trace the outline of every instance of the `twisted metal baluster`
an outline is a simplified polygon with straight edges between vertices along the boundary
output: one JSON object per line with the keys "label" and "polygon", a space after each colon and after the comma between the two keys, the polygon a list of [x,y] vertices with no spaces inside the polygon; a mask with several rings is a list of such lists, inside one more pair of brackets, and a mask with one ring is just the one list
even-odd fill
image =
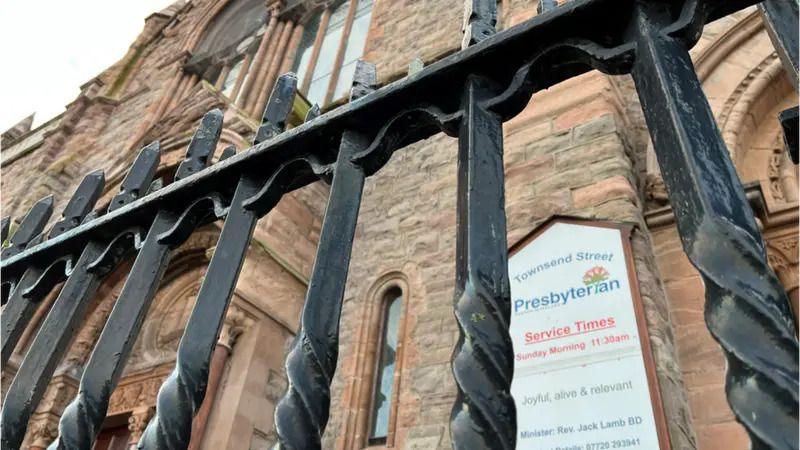
{"label": "twisted metal baluster", "polygon": [[[464,114],[459,130],[457,243],[456,278],[454,305],[459,331],[459,338],[452,357],[452,368],[458,391],[451,414],[450,431],[453,448],[462,449],[514,449],[516,440],[516,409],[510,390],[513,373],[512,346],[508,332],[510,321],[510,288],[507,271],[506,226],[504,204],[503,138],[501,116],[487,110],[483,103],[492,93],[485,80],[471,76],[467,82],[462,103]],[[496,4],[495,0],[465,0],[463,49],[495,34]]]}
{"label": "twisted metal baluster", "polygon": [[452,359],[452,369],[459,392],[451,414],[450,432],[454,449],[514,449],[516,440],[516,417],[515,406],[510,390],[513,373],[512,345],[508,331],[510,323],[510,288],[507,271],[506,224],[504,206],[503,143],[502,123],[499,116],[485,109],[481,102],[489,97],[490,92],[482,81],[472,77],[467,83],[463,107],[465,111],[459,134],[458,185],[458,222],[455,301],[455,312],[460,334]]}
{"label": "twisted metal baluster", "polygon": [[[171,249],[179,245],[192,232],[195,214],[205,214],[209,201],[201,199],[186,208],[180,216],[166,210],[158,211],[131,269],[119,297],[115,303],[82,375],[78,395],[65,409],[59,424],[59,437],[47,448],[52,449],[90,449],[106,415],[110,396],[118,382],[149,307],[157,291],[159,282],[168,264]],[[179,167],[175,178],[189,176],[205,167],[214,151],[222,129],[222,111],[214,110],[205,115],[189,146],[185,159]]]}
{"label": "twisted metal baluster", "polygon": [[[286,360],[288,390],[275,408],[275,425],[279,440],[275,449],[320,449],[322,436],[329,417],[330,387],[338,359],[339,319],[365,176],[362,169],[352,162],[351,158],[369,144],[365,137],[353,131],[345,131],[342,136],[313,270],[301,318],[300,328]],[[375,67],[359,60],[350,99],[367,93],[375,85]]]}
{"label": "twisted metal baluster", "polygon": [[[7,391],[2,411],[2,447],[7,448],[18,448],[24,437],[30,417],[38,405],[53,373],[77,330],[89,304],[102,280],[140,240],[137,229],[125,230],[109,243],[92,241],[87,244],[41,326]],[[136,199],[138,195],[133,194],[143,191],[149,185],[159,161],[160,149],[155,142],[141,151],[122,184],[120,193],[112,202],[109,210],[122,206]],[[85,215],[91,208],[92,204],[86,204],[79,208]],[[96,201],[98,195],[94,195],[91,203]],[[80,217],[72,216],[76,222]]]}
{"label": "twisted metal baluster", "polygon": [[[164,382],[158,393],[156,415],[151,419],[138,443],[139,449],[175,449],[188,447],[191,436],[193,417],[202,405],[205,395],[211,357],[247,251],[254,228],[260,216],[256,211],[246,208],[245,202],[259,191],[261,185],[256,178],[244,174],[238,183],[214,254],[210,262],[178,349],[175,368]],[[255,144],[271,139],[285,129],[286,119],[291,111],[297,80],[296,76],[290,73],[279,78],[271,95],[264,114],[264,122],[256,134]]]}
{"label": "twisted metal baluster", "polygon": [[632,72],[674,212],[685,252],[702,276],[706,289],[705,317],[709,330],[722,347],[728,362],[726,393],[733,412],[749,433],[753,448],[798,449],[798,344],[787,297],[776,276],[767,263],[765,247],[739,181],[685,47],[681,42],[662,31],[667,24],[657,11],[640,5],[633,26],[637,44],[637,56]]}

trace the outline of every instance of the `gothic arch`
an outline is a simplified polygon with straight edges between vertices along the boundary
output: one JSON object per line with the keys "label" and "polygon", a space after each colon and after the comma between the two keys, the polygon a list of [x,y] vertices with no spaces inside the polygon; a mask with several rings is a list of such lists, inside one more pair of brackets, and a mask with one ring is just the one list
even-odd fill
{"label": "gothic arch", "polygon": [[764,31],[764,25],[759,13],[756,9],[751,9],[741,20],[737,21],[730,27],[726,29],[715,38],[711,43],[704,47],[699,48],[697,55],[694,59],[695,68],[701,83],[706,81],[712,71],[727,59],[733,53],[748,41]]}
{"label": "gothic arch", "polygon": [[764,191],[769,202],[791,203],[797,201],[797,175],[788,162],[782,139],[782,131],[777,118],[779,113],[796,102],[796,94],[776,54],[772,52],[755,65],[726,100],[718,118],[723,137],[743,182],[760,181],[766,185]]}
{"label": "gothic arch", "polygon": [[797,202],[797,169],[789,163],[783,148],[782,133],[777,118],[781,111],[796,104],[796,93],[786,74],[767,34],[760,14],[756,8],[750,8],[709,26],[706,35],[711,37],[697,46],[694,59],[696,69],[719,125],[720,131],[743,183],[760,182],[769,204]]}
{"label": "gothic arch", "polygon": [[[210,28],[217,17],[224,9],[227,5],[236,0],[223,0],[221,1],[211,1],[205,9],[200,18],[186,37],[182,46],[183,50],[191,52],[195,50],[206,33]],[[267,10],[279,0],[271,0],[267,2]]]}
{"label": "gothic arch", "polygon": [[374,277],[372,283],[364,284],[360,293],[354,294],[358,297],[357,310],[344,313],[357,318],[358,327],[354,337],[355,341],[347,344],[355,346],[355,351],[350,352],[353,362],[341,362],[342,368],[346,365],[353,368],[352,373],[342,374],[348,379],[346,391],[341,397],[349,399],[340,406],[350,411],[343,426],[347,430],[344,448],[362,448],[366,445],[372,404],[381,329],[381,323],[385,305],[385,295],[393,289],[399,289],[402,293],[401,315],[398,333],[398,344],[391,406],[389,431],[386,442],[387,447],[392,445],[395,436],[400,430],[396,419],[402,414],[399,398],[410,398],[406,390],[411,389],[403,381],[405,361],[413,358],[420,352],[413,340],[413,330],[420,312],[419,308],[426,307],[424,288],[419,267],[415,264],[408,262],[400,269],[385,269],[376,271],[378,275]]}
{"label": "gothic arch", "polygon": [[[199,274],[193,278],[184,274],[193,275],[192,267],[200,266],[205,267],[207,250],[215,245],[219,235],[219,227],[213,224],[204,227],[193,234],[186,242],[173,252],[172,261],[144,323],[148,325],[153,314],[165,300],[159,300],[169,294],[183,294],[196,283],[198,290],[203,274]],[[132,261],[128,261],[111,275],[101,286],[81,328],[73,341],[60,369],[67,372],[76,372],[86,362],[124,285]],[[145,332],[146,325],[142,330],[133,351],[135,351]],[[174,300],[181,298],[177,296],[166,302],[175,306]]]}

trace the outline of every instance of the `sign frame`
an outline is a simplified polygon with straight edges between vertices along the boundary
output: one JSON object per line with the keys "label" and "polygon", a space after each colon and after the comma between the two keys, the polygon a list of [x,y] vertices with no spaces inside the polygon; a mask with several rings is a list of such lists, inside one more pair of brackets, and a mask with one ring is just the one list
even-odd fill
{"label": "sign frame", "polygon": [[618,230],[621,238],[636,323],[653,412],[658,443],[661,450],[672,449],[663,401],[657,375],[655,360],[653,356],[639,284],[635,266],[631,241],[633,230],[639,226],[631,222],[617,222],[584,218],[566,215],[552,215],[510,246],[508,252],[508,259],[524,248],[555,224],[561,223],[597,227]]}

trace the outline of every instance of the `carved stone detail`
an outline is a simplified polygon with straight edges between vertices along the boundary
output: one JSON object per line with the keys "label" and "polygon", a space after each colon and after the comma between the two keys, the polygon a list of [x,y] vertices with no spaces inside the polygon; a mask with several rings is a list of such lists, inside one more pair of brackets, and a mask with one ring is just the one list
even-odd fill
{"label": "carved stone detail", "polygon": [[109,401],[108,415],[112,415],[130,411],[149,406],[155,405],[158,391],[165,377],[164,375],[148,378],[141,381],[119,386],[112,394]]}
{"label": "carved stone detail", "polygon": [[772,239],[767,242],[768,258],[770,265],[777,274],[781,282],[787,291],[797,288],[800,283],[798,276],[798,237],[795,233]]}
{"label": "carved stone detail", "polygon": [[77,392],[77,381],[62,376],[57,378],[51,382],[37,408],[37,413],[48,413],[55,414],[56,416],[60,415],[68,403]]}
{"label": "carved stone detail", "polygon": [[285,374],[281,371],[280,372],[272,369],[269,369],[264,393],[266,398],[276,404],[282,395],[286,391],[287,381]]}
{"label": "carved stone detail", "polygon": [[218,344],[225,346],[230,350],[234,345],[239,336],[250,327],[252,326],[253,321],[244,310],[235,304],[231,304],[227,312],[226,317],[219,335]]}
{"label": "carved stone detail", "polygon": [[783,188],[782,175],[782,165],[785,153],[784,149],[778,148],[774,148],[768,160],[768,174],[770,193],[775,200],[783,202],[786,201]]}
{"label": "carved stone detail", "polygon": [[111,295],[101,300],[84,325],[76,337],[67,354],[62,366],[69,369],[82,366],[87,360],[98,337],[103,328],[108,317],[120,293],[121,286],[116,286]]}
{"label": "carved stone detail", "polygon": [[148,423],[154,412],[152,407],[147,406],[134,410],[128,419],[128,428],[130,432],[129,445],[131,449],[136,448],[136,445],[140,439]]}
{"label": "carved stone detail", "polygon": [[669,199],[664,182],[660,174],[651,173],[646,175],[645,186],[645,199],[650,207],[660,207],[668,205]]}

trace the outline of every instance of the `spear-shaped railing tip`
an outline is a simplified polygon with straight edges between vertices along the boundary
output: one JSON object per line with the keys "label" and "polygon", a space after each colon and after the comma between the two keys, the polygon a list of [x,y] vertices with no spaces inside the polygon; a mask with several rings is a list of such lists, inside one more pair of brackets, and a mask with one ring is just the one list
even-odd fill
{"label": "spear-shaped railing tip", "polygon": [[288,118],[292,110],[294,99],[296,94],[297,78],[294,73],[290,72],[280,76],[274,86],[262,117],[262,123],[257,132],[254,140],[254,144],[258,144],[266,141],[274,137],[281,132],[285,130]]}
{"label": "spear-shaped railing tip", "polygon": [[316,118],[321,114],[321,110],[318,104],[314,103],[312,106],[306,114],[305,119],[304,117],[304,122],[308,122],[315,119]]}
{"label": "spear-shaped railing tip", "polygon": [[205,114],[202,119],[200,125],[194,134],[187,150],[186,157],[177,169],[175,176],[175,181],[185,178],[206,168],[215,150],[217,142],[221,134],[223,119],[223,112],[219,109],[214,109]]}
{"label": "spear-shaped railing tip", "polygon": [[5,258],[13,256],[25,250],[32,241],[39,236],[53,212],[53,196],[50,195],[39,200],[28,212],[17,230],[11,238],[10,246],[2,251],[2,256]]}
{"label": "spear-shaped railing tip", "polygon": [[220,155],[219,161],[223,161],[231,157],[236,155],[237,151],[235,145],[228,145],[228,146],[224,148]]}
{"label": "spear-shaped railing tip", "polygon": [[497,11],[497,0],[465,0],[465,5],[464,20],[462,30],[464,34],[462,42],[462,49],[468,47],[484,40],[496,33]]}
{"label": "spear-shaped railing tip", "polygon": [[105,183],[105,179],[103,170],[96,170],[85,176],[67,204],[62,214],[62,220],[58,221],[53,227],[49,235],[50,239],[56,237],[80,225],[87,214],[91,211],[102,192]]}
{"label": "spear-shaped railing tip", "polygon": [[108,213],[134,201],[147,193],[147,190],[154,177],[160,161],[161,153],[159,141],[154,141],[145,147],[140,151],[121,185],[120,191],[112,200],[108,208]]}
{"label": "spear-shaped railing tip", "polygon": [[164,181],[163,177],[159,177],[155,179],[150,183],[150,184],[145,195],[148,195],[161,189],[164,187]]}
{"label": "spear-shaped railing tip", "polygon": [[376,66],[369,62],[362,60],[357,61],[350,94],[350,102],[354,101],[367,95],[375,90],[377,85],[377,75]]}

